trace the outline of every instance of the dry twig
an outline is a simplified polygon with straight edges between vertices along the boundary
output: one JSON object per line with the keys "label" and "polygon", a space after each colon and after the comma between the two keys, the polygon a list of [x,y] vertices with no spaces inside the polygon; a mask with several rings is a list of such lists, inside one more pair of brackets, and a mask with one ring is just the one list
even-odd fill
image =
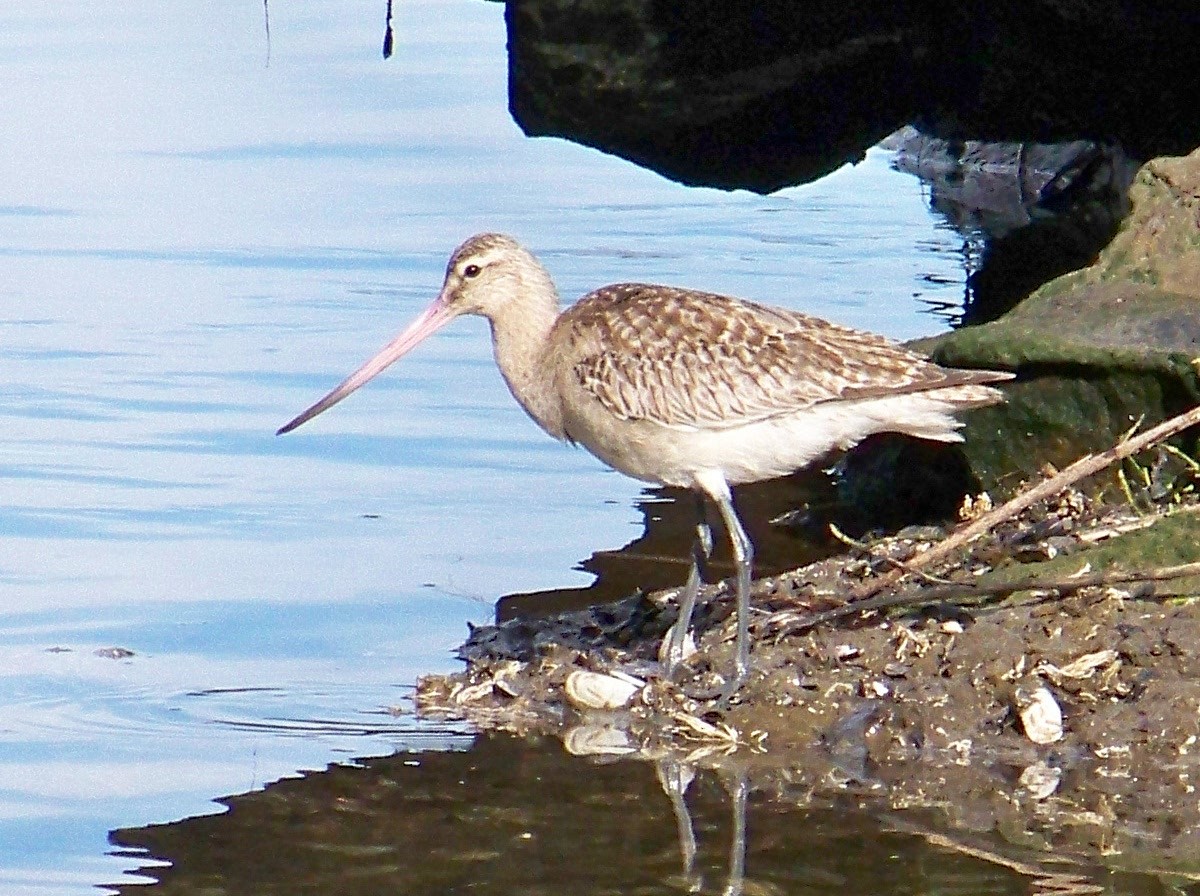
{"label": "dry twig", "polygon": [[987,582],[965,581],[927,587],[911,588],[902,592],[875,596],[818,612],[800,615],[791,610],[776,615],[774,621],[782,626],[775,634],[776,639],[840,618],[876,610],[912,607],[941,603],[955,598],[1005,595],[1023,591],[1036,591],[1061,595],[1092,587],[1167,581],[1200,575],[1200,561],[1184,564],[1128,572],[1115,570],[1061,580],[1045,580],[1032,576],[1009,582]]}
{"label": "dry twig", "polygon": [[906,569],[896,568],[855,588],[847,600],[849,605],[865,600],[896,584],[903,576],[914,570],[945,558],[964,545],[1040,501],[1052,497],[1077,482],[1106,468],[1112,464],[1154,445],[1200,422],[1200,405],[1158,425],[1137,436],[1124,438],[1111,448],[1097,455],[1085,455],[1053,476],[1027,489],[1002,505],[972,521],[923,553],[908,560]]}
{"label": "dry twig", "polygon": [[871,545],[853,538],[845,533],[832,522],[827,525],[830,533],[842,543],[859,551],[868,557],[876,558],[888,564],[897,570],[910,573],[924,581],[937,585],[947,585],[954,583],[950,580],[937,577],[924,572],[908,562],[881,553],[873,549]]}

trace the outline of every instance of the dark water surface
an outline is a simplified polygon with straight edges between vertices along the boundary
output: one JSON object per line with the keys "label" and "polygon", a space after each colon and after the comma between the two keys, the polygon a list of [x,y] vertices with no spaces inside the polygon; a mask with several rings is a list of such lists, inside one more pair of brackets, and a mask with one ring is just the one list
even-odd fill
{"label": "dark water surface", "polygon": [[[509,593],[587,586],[580,560],[640,536],[639,486],[548,440],[516,409],[493,368],[483,322],[462,321],[335,411],[283,440],[272,431],[354,368],[436,293],[448,251],[477,229],[511,230],[541,254],[567,298],[615,279],[666,281],[776,302],[905,339],[941,328],[928,309],[963,297],[962,240],[928,214],[916,181],[890,170],[881,151],[814,184],[765,197],[680,187],[614,158],[557,140],[526,140],[507,116],[502,6],[465,0],[416,0],[397,7],[397,56],[381,61],[383,1],[272,4],[270,60],[259,2],[105,4],[8,0],[0,10],[0,166],[0,745],[0,893],[81,894],[152,862],[109,844],[109,832],[222,812],[215,799],[359,757],[466,748],[467,734],[395,714],[420,672],[446,670],[468,622],[491,619],[493,601]],[[862,892],[916,892],[858,861],[844,886]],[[613,877],[675,887],[632,848]],[[905,864],[909,840],[867,842],[865,855]],[[752,833],[806,824],[761,810]],[[349,844],[325,855],[352,869],[357,852]],[[561,890],[552,862],[533,890]],[[546,745],[532,745],[525,762],[545,761]],[[247,880],[228,856],[228,885]],[[818,892],[783,881],[768,892]],[[1002,876],[976,892],[1009,892]],[[939,851],[920,846],[919,862],[938,862]]]}

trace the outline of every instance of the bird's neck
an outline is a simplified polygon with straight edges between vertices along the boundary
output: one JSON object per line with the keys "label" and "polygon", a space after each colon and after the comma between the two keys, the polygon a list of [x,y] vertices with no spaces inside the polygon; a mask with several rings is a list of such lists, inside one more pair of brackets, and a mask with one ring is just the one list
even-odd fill
{"label": "bird's neck", "polygon": [[554,384],[550,361],[551,350],[550,335],[559,312],[557,292],[545,271],[538,271],[532,282],[522,282],[520,296],[508,303],[504,311],[490,319],[496,361],[504,379],[514,397],[524,409],[547,433],[558,439],[565,438],[562,409]]}

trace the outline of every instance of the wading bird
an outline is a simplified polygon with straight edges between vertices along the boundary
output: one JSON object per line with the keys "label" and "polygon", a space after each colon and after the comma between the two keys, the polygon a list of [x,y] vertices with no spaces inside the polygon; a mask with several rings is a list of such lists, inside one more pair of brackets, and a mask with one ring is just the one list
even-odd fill
{"label": "wading bird", "polygon": [[[748,620],[753,547],[732,505],[730,486],[786,475],[878,432],[896,432],[943,442],[962,441],[955,412],[1002,401],[1002,392],[987,384],[1012,378],[1008,372],[944,368],[881,337],[796,312],[693,290],[629,282],[597,288],[563,311],[549,273],[530,252],[508,236],[486,232],[470,238],[451,254],[440,295],[403,332],[327,395],[277,431],[289,432],[348,396],[454,318],[467,314],[483,315],[490,323],[495,360],[517,403],[552,437],[582,446],[616,470],[643,481],[690,489],[713,501],[729,534],[736,568],[736,660],[725,694],[736,692],[749,672]],[[668,634],[663,653],[668,672],[680,664],[700,581],[700,563],[711,553],[712,539],[702,505],[692,566],[680,600],[678,619]]]}

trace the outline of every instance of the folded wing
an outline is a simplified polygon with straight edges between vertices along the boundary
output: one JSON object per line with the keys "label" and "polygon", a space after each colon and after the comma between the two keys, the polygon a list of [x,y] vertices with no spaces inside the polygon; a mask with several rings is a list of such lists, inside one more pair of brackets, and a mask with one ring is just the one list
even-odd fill
{"label": "folded wing", "polygon": [[860,399],[992,382],[1012,377],[1004,372],[944,368],[885,339],[802,314],[706,293],[638,284],[618,284],[592,292],[564,314],[559,325],[574,328],[573,341],[581,349],[571,371],[581,386],[621,419],[644,419],[670,426],[723,429],[805,409],[823,401]]}

